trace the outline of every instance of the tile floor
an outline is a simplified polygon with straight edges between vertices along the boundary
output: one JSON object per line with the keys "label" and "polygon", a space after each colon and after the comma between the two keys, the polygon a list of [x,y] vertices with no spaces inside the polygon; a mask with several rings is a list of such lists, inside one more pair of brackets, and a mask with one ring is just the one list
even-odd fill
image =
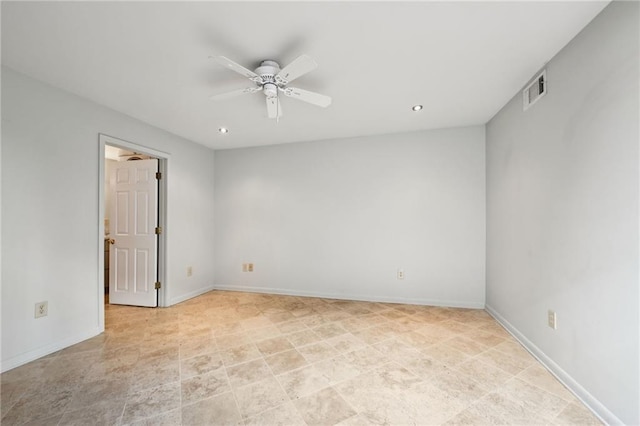
{"label": "tile floor", "polygon": [[538,424],[599,424],[596,418],[483,310],[475,310],[214,291],[170,308],[154,309],[111,305],[106,308],[106,333],[7,372],[1,375],[1,425],[126,425],[319,425]]}

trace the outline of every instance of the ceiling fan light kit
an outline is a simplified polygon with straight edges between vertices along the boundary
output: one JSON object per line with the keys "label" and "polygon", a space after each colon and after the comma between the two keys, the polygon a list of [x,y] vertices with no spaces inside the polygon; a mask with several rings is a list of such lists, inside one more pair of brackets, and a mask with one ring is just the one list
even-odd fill
{"label": "ceiling fan light kit", "polygon": [[309,55],[301,55],[288,65],[281,69],[277,62],[270,60],[262,61],[259,67],[252,71],[223,56],[211,57],[219,63],[251,80],[256,85],[250,87],[212,96],[211,100],[223,100],[249,93],[263,92],[266,98],[267,112],[269,118],[279,119],[282,115],[282,110],[278,96],[279,92],[289,97],[322,107],[328,107],[331,103],[331,97],[302,89],[287,86],[290,82],[315,69],[318,65]]}

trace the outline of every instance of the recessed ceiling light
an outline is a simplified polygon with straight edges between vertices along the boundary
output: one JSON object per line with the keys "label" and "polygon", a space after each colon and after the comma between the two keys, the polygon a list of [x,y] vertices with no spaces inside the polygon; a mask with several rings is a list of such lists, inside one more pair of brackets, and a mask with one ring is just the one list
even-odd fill
{"label": "recessed ceiling light", "polygon": [[218,130],[219,133],[221,134],[225,134],[229,132],[229,129],[228,129],[224,127],[220,127]]}
{"label": "recessed ceiling light", "polygon": [[412,110],[417,112],[418,111],[422,110],[423,108],[423,106],[421,105],[414,105],[412,108]]}

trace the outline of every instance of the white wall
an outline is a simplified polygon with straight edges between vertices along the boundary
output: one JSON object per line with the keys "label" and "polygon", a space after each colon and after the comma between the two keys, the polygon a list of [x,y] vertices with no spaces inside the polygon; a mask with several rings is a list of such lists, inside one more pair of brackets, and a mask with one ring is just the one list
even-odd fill
{"label": "white wall", "polygon": [[[102,133],[168,153],[168,219],[167,234],[168,266],[167,299],[169,304],[191,297],[209,289],[213,282],[213,151],[91,102],[33,80],[9,69],[2,68],[2,371],[10,368],[98,333],[100,329],[99,310],[98,258],[102,255],[98,231],[104,212],[98,210],[99,176],[98,134]],[[44,300],[49,301],[49,316],[34,320],[34,303]],[[193,265],[193,277],[186,278],[186,265]]]}
{"label": "white wall", "polygon": [[109,213],[111,208],[111,191],[110,176],[113,168],[118,162],[115,160],[105,159],[104,178],[104,208],[105,230],[105,235],[110,233],[110,223],[107,227],[109,217]]}
{"label": "white wall", "polygon": [[[546,66],[549,93],[526,112],[522,111],[521,93],[517,95],[487,124],[487,307],[609,423],[639,424],[639,263],[638,236],[639,166],[639,4],[635,2],[613,2]],[[547,309],[557,311],[558,327],[555,331],[547,326]]]}
{"label": "white wall", "polygon": [[[484,126],[465,128],[217,151],[215,162],[215,283],[218,288],[357,299],[474,307],[483,307],[485,290],[485,163]],[[241,265],[247,261],[255,264],[255,272],[241,272]],[[399,267],[404,268],[406,279],[398,280],[395,274]]]}

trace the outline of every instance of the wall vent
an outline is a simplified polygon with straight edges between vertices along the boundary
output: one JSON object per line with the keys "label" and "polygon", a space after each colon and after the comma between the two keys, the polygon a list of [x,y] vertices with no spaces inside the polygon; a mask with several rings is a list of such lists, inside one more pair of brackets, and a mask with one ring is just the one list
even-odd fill
{"label": "wall vent", "polygon": [[523,91],[523,111],[525,111],[534,104],[547,93],[547,89],[546,70],[544,70],[533,79],[533,80]]}

